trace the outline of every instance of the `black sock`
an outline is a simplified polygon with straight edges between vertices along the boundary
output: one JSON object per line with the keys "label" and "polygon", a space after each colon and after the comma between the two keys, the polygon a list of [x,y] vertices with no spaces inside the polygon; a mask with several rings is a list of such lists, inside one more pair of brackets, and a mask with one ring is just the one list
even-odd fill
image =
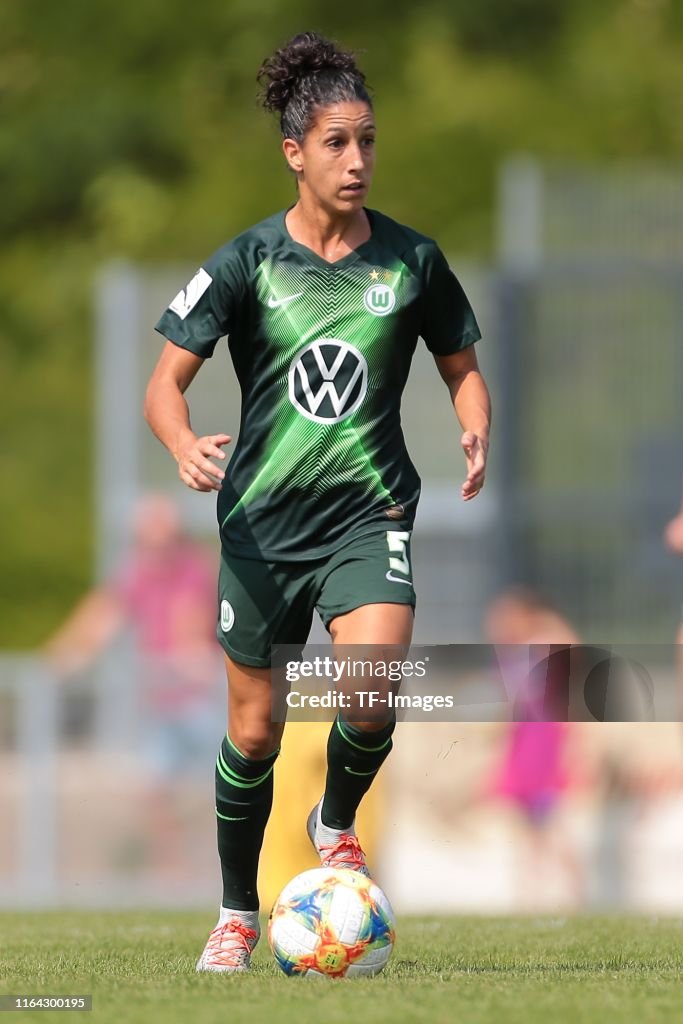
{"label": "black sock", "polygon": [[395,719],[378,731],[363,731],[342,719],[337,715],[329,735],[327,747],[327,778],[320,818],[325,826],[337,829],[345,829],[351,827],[362,798],[369,788],[376,774],[392,748],[392,734],[395,728]]}
{"label": "black sock", "polygon": [[222,905],[237,910],[258,910],[257,876],[258,862],[266,824],[271,811],[273,794],[273,765],[279,753],[280,747],[261,761],[244,757],[226,734],[219,752],[216,764],[216,804],[218,845],[223,881],[223,894]]}

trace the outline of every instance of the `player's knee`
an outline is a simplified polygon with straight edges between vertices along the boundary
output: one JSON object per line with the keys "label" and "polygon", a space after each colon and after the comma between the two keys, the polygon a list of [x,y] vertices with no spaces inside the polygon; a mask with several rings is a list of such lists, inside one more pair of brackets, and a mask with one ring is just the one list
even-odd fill
{"label": "player's knee", "polygon": [[383,739],[387,739],[392,736],[396,726],[397,721],[395,711],[391,710],[388,715],[373,715],[368,721],[344,720],[340,714],[344,725],[345,733],[352,735],[356,732],[362,734],[375,734]]}
{"label": "player's knee", "polygon": [[387,735],[391,735],[395,729],[396,721],[395,716],[389,719],[385,718],[362,722],[353,720],[353,727],[363,733],[382,733]]}
{"label": "player's knee", "polygon": [[271,754],[279,744],[281,731],[271,722],[253,722],[236,728],[232,725],[229,731],[231,739],[242,755],[253,760],[260,760]]}

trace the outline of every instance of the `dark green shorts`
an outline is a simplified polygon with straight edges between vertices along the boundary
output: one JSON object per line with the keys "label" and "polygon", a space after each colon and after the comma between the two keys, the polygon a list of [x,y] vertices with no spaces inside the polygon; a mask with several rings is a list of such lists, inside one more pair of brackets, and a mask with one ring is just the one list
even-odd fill
{"label": "dark green shorts", "polygon": [[217,637],[225,651],[237,662],[256,667],[268,667],[271,663],[271,647],[281,644],[305,646],[316,608],[326,628],[335,617],[367,604],[382,603],[415,604],[410,555],[410,531],[390,529],[353,539],[332,554],[320,559],[295,562],[272,562],[238,557],[222,548],[219,581],[219,609]]}

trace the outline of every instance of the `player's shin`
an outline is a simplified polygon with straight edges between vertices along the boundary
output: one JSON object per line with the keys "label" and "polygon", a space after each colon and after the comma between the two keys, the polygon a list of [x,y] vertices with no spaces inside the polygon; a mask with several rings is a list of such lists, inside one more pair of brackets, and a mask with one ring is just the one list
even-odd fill
{"label": "player's shin", "polygon": [[392,736],[396,723],[395,717],[381,729],[372,731],[360,729],[338,715],[333,724],[329,735],[327,747],[327,774],[325,791],[321,809],[321,825],[337,830],[344,830],[352,827],[358,806],[392,748]]}
{"label": "player's shin", "polygon": [[259,858],[266,824],[271,811],[273,795],[273,765],[279,753],[279,747],[264,759],[256,760],[244,756],[226,734],[216,761],[216,806],[218,845],[223,881],[222,907],[240,911],[257,911],[259,906],[256,881]]}

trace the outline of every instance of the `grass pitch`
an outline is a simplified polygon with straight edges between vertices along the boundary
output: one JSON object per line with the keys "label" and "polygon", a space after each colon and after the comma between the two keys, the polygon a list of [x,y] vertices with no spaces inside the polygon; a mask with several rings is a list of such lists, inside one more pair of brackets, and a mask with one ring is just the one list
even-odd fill
{"label": "grass pitch", "polygon": [[[610,1024],[614,1022],[653,1024],[683,1020],[683,921],[673,919],[585,917],[571,918],[399,918],[397,947],[386,971],[374,979],[323,982],[286,978],[273,963],[264,935],[257,949],[252,974],[226,977],[195,974],[194,965],[214,921],[213,914],[158,912],[106,913],[58,912],[41,914],[0,914],[0,994],[93,994],[93,1014],[59,1011],[59,1022],[198,1024],[297,1024],[314,1020],[328,1024],[420,1022],[432,1024],[546,1024]],[[45,1023],[55,1011],[22,1011],[19,1019]]]}

